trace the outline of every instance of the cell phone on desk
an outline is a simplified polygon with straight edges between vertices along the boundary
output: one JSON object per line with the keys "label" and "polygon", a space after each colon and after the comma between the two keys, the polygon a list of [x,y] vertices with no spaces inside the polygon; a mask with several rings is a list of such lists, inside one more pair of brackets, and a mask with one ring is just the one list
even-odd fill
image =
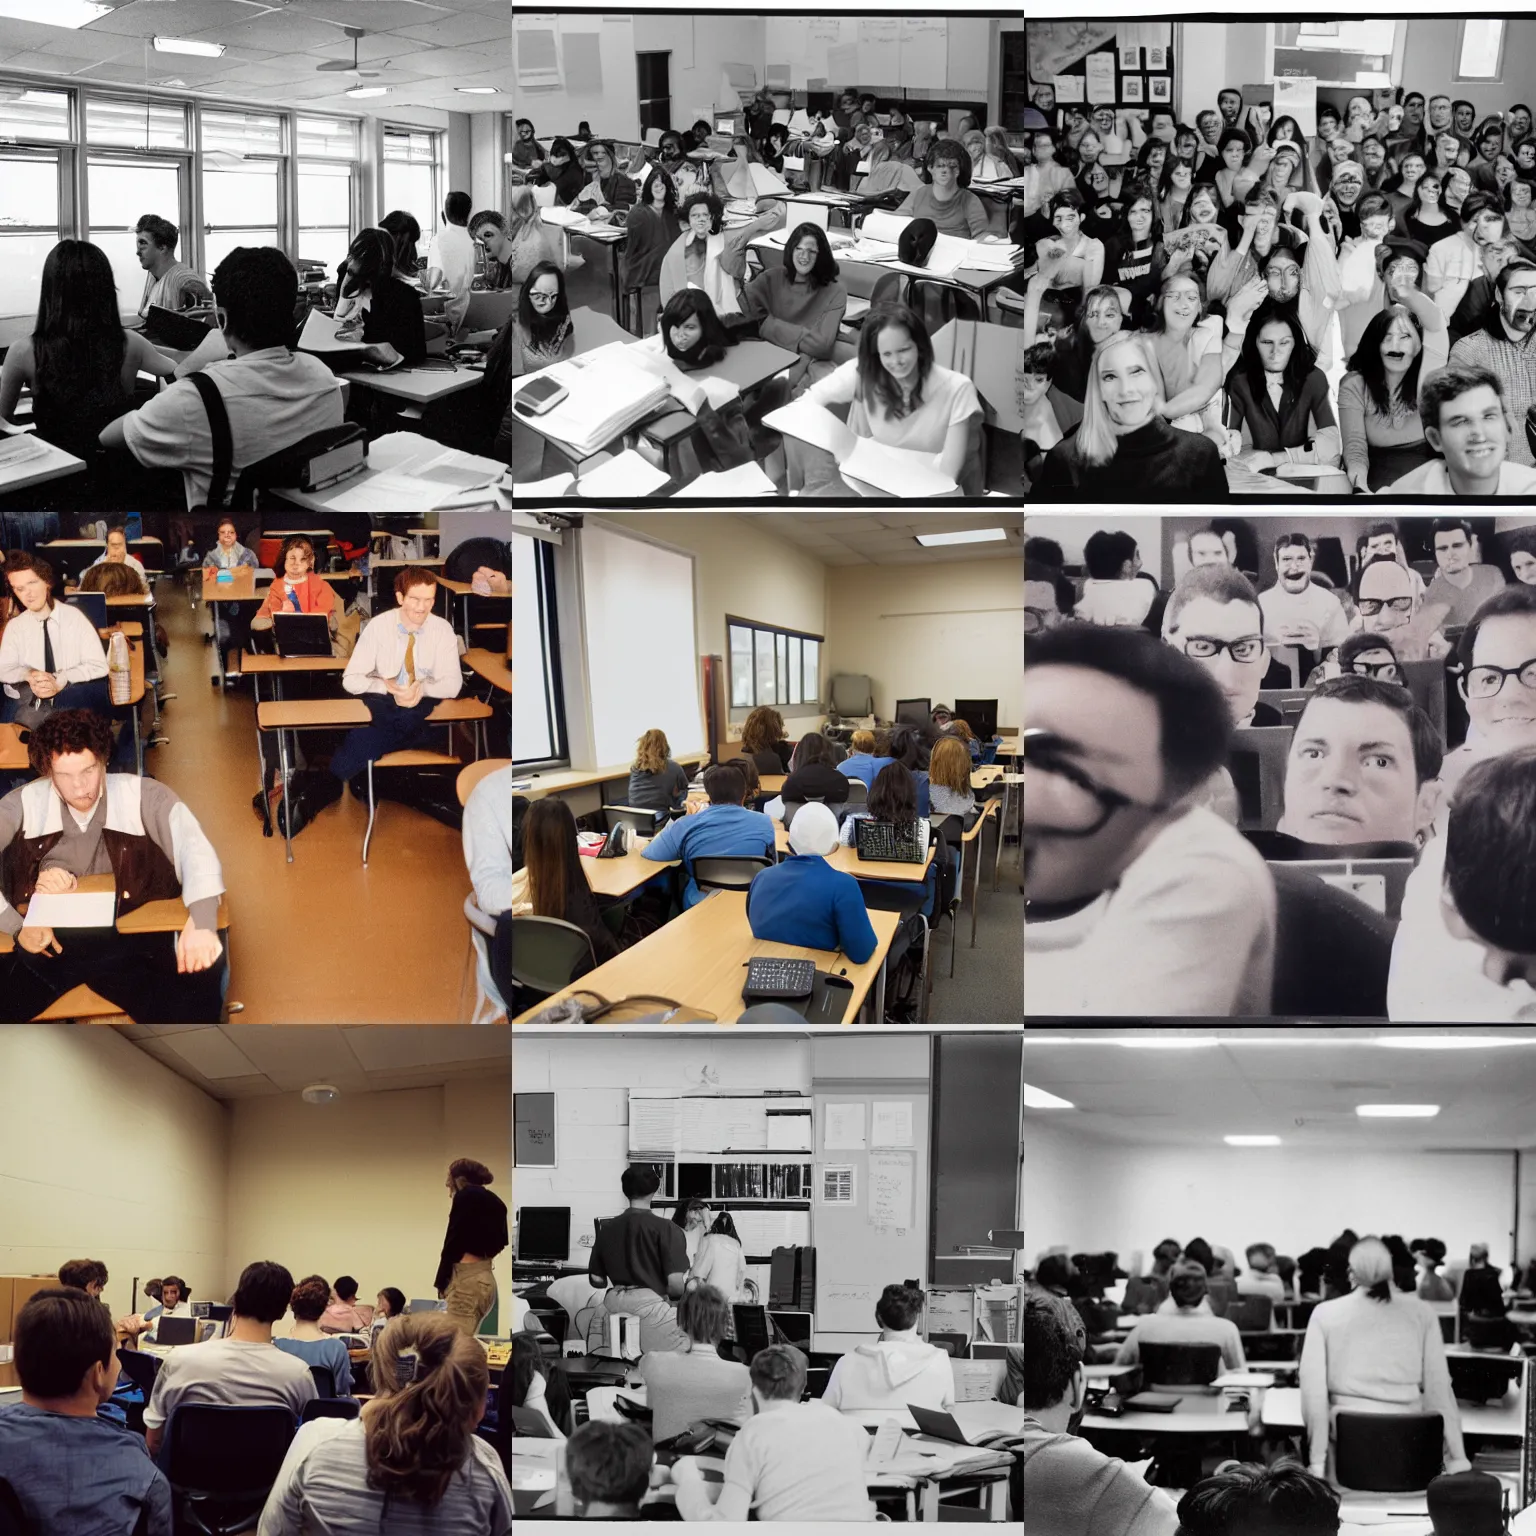
{"label": "cell phone on desk", "polygon": [[514,402],[514,410],[528,419],[544,414],[567,397],[569,392],[566,386],[551,378],[536,378],[518,390]]}

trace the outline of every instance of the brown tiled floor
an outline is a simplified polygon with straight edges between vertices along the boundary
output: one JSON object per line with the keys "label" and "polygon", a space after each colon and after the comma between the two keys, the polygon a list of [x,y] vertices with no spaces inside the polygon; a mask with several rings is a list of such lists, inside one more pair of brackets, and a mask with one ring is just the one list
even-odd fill
{"label": "brown tiled floor", "polygon": [[281,836],[265,839],[250,802],[258,787],[253,694],[249,680],[224,695],[209,684],[215,656],[200,638],[210,622],[204,607],[191,611],[184,590],[167,580],[160,583],[160,612],[170,637],[166,688],[178,697],[164,706],[162,728],[170,744],[147,752],[147,770],[174,789],[191,807],[220,854],[232,913],[230,1000],[246,1004],[232,1023],[446,1023],[459,1021],[468,942],[462,906],[469,889],[459,832],[398,802],[381,802],[366,870],[361,864],[361,845],[368,811],[347,792],[294,840],[295,863],[287,865]]}

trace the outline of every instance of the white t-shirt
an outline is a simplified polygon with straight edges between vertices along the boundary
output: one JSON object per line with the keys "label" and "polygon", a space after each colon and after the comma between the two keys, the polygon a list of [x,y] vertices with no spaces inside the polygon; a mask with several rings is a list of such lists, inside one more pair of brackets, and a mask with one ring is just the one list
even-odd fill
{"label": "white t-shirt", "polygon": [[232,1406],[258,1406],[276,1404],[289,1408],[297,1420],[305,1405],[318,1395],[309,1367],[301,1360],[267,1343],[227,1338],[176,1349],[162,1364],[143,1418],[148,1428],[163,1428],[177,1406],[186,1403]]}
{"label": "white t-shirt", "polygon": [[809,388],[805,397],[818,405],[849,404],[848,426],[856,435],[870,438],[884,445],[933,454],[942,453],[950,427],[982,412],[974,383],[966,375],[934,364],[923,388],[923,404],[900,420],[889,418],[875,403],[856,400],[858,378],[856,358],[848,360]]}
{"label": "white t-shirt", "polygon": [[1026,922],[1026,1015],[1231,1016],[1269,1013],[1275,948],[1276,898],[1272,879],[1258,850],[1212,811],[1195,806],[1160,831],[1124,873],[1117,886],[1077,913],[1048,922]]}
{"label": "white t-shirt", "polygon": [[875,1518],[867,1493],[864,1467],[870,1436],[854,1418],[846,1418],[817,1399],[756,1415],[736,1435],[725,1457],[724,1483],[746,1489],[759,1521],[866,1522]]}
{"label": "white t-shirt", "polygon": [[1330,649],[1342,643],[1348,633],[1348,622],[1337,596],[1329,589],[1310,583],[1303,592],[1292,594],[1277,584],[1257,594],[1263,619],[1266,643],[1272,645],[1287,644],[1282,632],[1294,626],[1309,625],[1317,629],[1321,649]]}
{"label": "white t-shirt", "polygon": [[1073,615],[1077,620],[1104,626],[1138,626],[1144,621],[1152,605],[1155,589],[1149,581],[1087,578],[1082,596],[1074,607]]}
{"label": "white t-shirt", "polygon": [[452,290],[454,296],[445,304],[445,315],[456,330],[462,323],[475,270],[475,246],[466,227],[445,223],[431,239],[428,250],[428,268],[441,270],[444,284]]}

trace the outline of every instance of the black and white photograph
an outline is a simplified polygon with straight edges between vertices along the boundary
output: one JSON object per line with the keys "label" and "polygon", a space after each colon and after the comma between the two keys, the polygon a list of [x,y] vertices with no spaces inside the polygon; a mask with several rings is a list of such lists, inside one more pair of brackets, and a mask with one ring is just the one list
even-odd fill
{"label": "black and white photograph", "polygon": [[1020,219],[1035,199],[1023,18],[986,6],[895,14],[734,9],[521,12],[514,17],[514,115],[509,212],[517,311],[512,348],[511,473],[520,503],[587,499],[621,506],[676,497],[720,503],[755,498],[1022,498],[1023,425],[1018,387],[1026,288]]}

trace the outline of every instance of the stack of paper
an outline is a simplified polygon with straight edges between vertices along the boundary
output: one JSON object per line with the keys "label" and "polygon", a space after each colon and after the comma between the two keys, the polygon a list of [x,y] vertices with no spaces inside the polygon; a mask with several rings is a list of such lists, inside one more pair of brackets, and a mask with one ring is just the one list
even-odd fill
{"label": "stack of paper", "polygon": [[778,489],[756,461],[730,470],[704,473],[684,487],[673,493],[673,497],[721,499],[729,498],[775,496]]}
{"label": "stack of paper", "polygon": [[576,228],[589,223],[585,215],[571,208],[565,207],[551,206],[540,209],[541,222],[558,227]]}
{"label": "stack of paper", "polygon": [[965,239],[939,232],[926,264],[920,266],[899,261],[899,241],[902,233],[912,221],[910,217],[877,210],[866,217],[861,228],[858,243],[846,253],[848,258],[888,264],[904,271],[935,276],[948,276],[963,267],[992,271],[1012,271],[1022,253],[1018,246],[1006,241]]}
{"label": "stack of paper", "polygon": [[53,450],[51,445],[32,434],[0,438],[0,469],[6,469],[31,461],[48,457]]}
{"label": "stack of paper", "polygon": [[765,164],[749,163],[744,166],[739,165],[727,177],[727,190],[732,196],[750,200],[763,196],[785,193],[789,190],[786,183]]}
{"label": "stack of paper", "polygon": [[851,429],[829,410],[802,397],[764,415],[763,423],[775,430],[832,453],[840,462],[853,452],[857,439]]}
{"label": "stack of paper", "polygon": [[[531,422],[540,432],[570,446],[581,458],[597,452],[664,404],[670,396],[663,380],[619,357],[590,358],[578,369],[568,360],[529,377],[553,378],[570,390],[566,398]],[[514,395],[519,382],[514,379]]]}
{"label": "stack of paper", "polygon": [[578,483],[579,492],[582,496],[629,499],[648,496],[670,478],[666,471],[659,469],[633,449],[627,449],[621,454],[582,474]]}
{"label": "stack of paper", "polygon": [[307,315],[297,343],[297,350],[318,354],[361,352],[366,346],[360,335],[338,335],[339,321],[317,309],[310,309]]}
{"label": "stack of paper", "polygon": [[912,498],[952,495],[958,488],[955,481],[937,469],[937,455],[888,446],[865,437],[857,437],[852,453],[839,457],[839,467],[845,476],[866,483],[890,495]]}

